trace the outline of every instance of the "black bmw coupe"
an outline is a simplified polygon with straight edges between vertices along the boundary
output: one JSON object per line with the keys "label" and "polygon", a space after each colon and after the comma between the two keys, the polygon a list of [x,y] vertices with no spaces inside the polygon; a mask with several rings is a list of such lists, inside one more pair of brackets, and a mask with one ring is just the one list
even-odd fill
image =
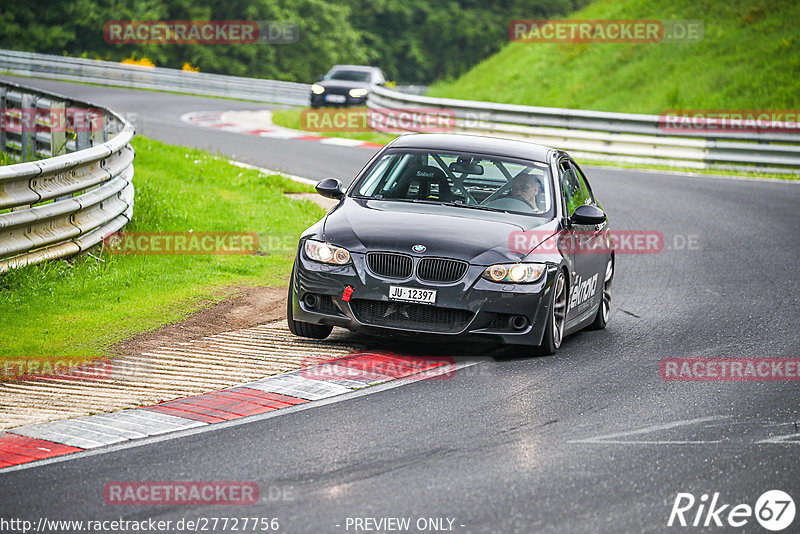
{"label": "black bmw coupe", "polygon": [[584,328],[603,329],[608,321],[614,268],[614,253],[607,219],[583,172],[566,152],[522,141],[454,134],[414,134],[401,136],[381,149],[367,164],[347,190],[333,177],[320,181],[316,188],[320,194],[340,201],[325,216],[302,234],[291,278],[287,310],[289,329],[296,335],[320,339],[328,336],[334,326],[381,335],[402,334],[444,336],[530,346],[539,354],[554,354],[565,336]]}

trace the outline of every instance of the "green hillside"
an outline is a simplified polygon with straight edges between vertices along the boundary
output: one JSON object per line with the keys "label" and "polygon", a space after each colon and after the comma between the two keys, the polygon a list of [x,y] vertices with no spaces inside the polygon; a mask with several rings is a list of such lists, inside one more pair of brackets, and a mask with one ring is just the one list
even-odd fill
{"label": "green hillside", "polygon": [[568,43],[509,43],[498,53],[482,62],[456,80],[439,82],[428,91],[431,96],[568,108],[657,114],[667,109],[800,109],[800,3],[795,0],[716,0],[631,0],[624,2],[600,0],[568,16],[572,19],[654,19],[703,20],[705,37],[700,42],[636,44]]}

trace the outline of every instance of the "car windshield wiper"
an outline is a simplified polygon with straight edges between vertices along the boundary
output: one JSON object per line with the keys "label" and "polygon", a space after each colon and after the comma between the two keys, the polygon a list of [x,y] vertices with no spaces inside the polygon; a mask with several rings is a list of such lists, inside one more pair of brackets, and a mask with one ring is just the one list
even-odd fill
{"label": "car windshield wiper", "polygon": [[442,205],[447,203],[445,203],[437,200],[417,199],[406,199],[404,200],[409,200],[415,203],[431,204],[436,205]]}
{"label": "car windshield wiper", "polygon": [[379,194],[375,195],[362,195],[354,194],[353,198],[365,199],[370,200],[390,201],[413,202],[419,202],[440,204],[442,203],[438,201],[434,201],[415,199],[393,197],[385,197]]}
{"label": "car windshield wiper", "polygon": [[442,202],[439,204],[450,206],[459,207],[489,211],[511,213],[507,210],[480,205],[462,203],[460,202]]}
{"label": "car windshield wiper", "polygon": [[536,216],[542,214],[532,214],[516,212],[508,210],[473,204],[468,204],[460,202],[446,202],[434,200],[420,199],[390,198],[386,198],[379,196],[373,196],[353,195],[354,198],[377,200],[392,201],[409,202],[434,205],[441,205],[453,207],[459,207],[487,211],[514,214],[532,215]]}
{"label": "car windshield wiper", "polygon": [[486,206],[456,202],[447,202],[434,200],[418,199],[409,199],[415,203],[420,203],[436,205],[441,205],[453,207],[458,207],[474,209],[486,211],[509,213],[511,213],[510,211]]}
{"label": "car windshield wiper", "polygon": [[384,197],[380,195],[369,196],[365,195],[360,195],[354,194],[351,198],[371,200],[388,201],[409,201],[409,199],[395,198],[388,197]]}
{"label": "car windshield wiper", "polygon": [[485,206],[481,205],[468,204],[457,202],[443,202],[439,204],[450,206],[463,207],[473,209],[496,212],[499,212],[511,214],[519,214],[529,216],[543,216],[545,213],[525,213],[521,212]]}

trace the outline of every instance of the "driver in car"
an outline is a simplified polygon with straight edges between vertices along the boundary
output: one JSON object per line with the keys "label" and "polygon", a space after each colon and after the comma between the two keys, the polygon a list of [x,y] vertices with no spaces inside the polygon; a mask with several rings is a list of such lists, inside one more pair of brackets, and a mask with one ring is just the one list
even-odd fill
{"label": "driver in car", "polygon": [[542,190],[542,184],[537,176],[527,173],[521,173],[513,178],[509,197],[515,198],[524,202],[530,206],[535,214],[544,212],[539,206],[537,200]]}

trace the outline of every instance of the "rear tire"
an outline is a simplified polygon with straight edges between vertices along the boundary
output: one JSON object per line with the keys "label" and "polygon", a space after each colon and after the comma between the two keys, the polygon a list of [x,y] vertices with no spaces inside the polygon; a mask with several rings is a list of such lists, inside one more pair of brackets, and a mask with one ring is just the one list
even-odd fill
{"label": "rear tire", "polygon": [[328,337],[332,331],[332,325],[321,325],[308,323],[294,320],[293,315],[294,278],[294,268],[290,280],[290,286],[287,301],[287,321],[290,332],[295,335],[302,337],[317,339],[324,339]]}
{"label": "rear tire", "polygon": [[567,286],[564,271],[559,269],[557,276],[553,284],[553,296],[541,345],[535,349],[535,354],[542,356],[553,355],[559,348],[563,339],[563,335],[566,316],[567,298]]}
{"label": "rear tire", "polygon": [[592,323],[585,328],[588,330],[600,330],[606,328],[610,314],[611,289],[613,280],[614,270],[614,265],[613,258],[609,258],[602,288],[601,302],[596,315]]}

